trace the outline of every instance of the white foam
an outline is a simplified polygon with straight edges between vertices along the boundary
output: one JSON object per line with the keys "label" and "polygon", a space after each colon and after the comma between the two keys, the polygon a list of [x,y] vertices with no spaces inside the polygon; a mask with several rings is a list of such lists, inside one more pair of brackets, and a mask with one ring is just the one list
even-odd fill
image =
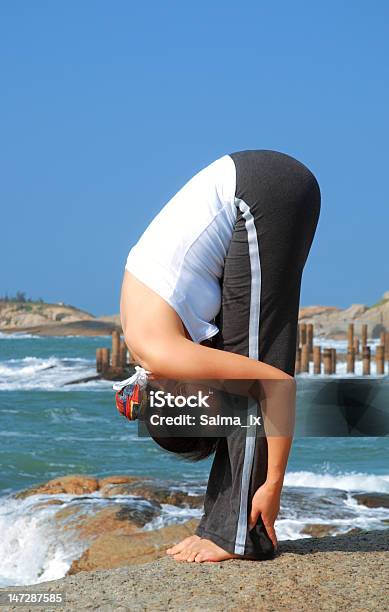
{"label": "white foam", "polygon": [[330,488],[348,491],[378,492],[389,493],[389,475],[385,474],[381,475],[369,474],[361,472],[350,472],[334,474],[328,473],[319,474],[308,471],[300,471],[298,472],[286,472],[284,482],[285,486],[295,487]]}
{"label": "white foam", "polygon": [[36,389],[49,391],[56,390],[60,387],[62,391],[70,391],[74,389],[95,389],[110,388],[111,381],[99,380],[69,385],[64,384],[72,381],[96,375],[94,360],[82,358],[60,358],[53,355],[46,358],[41,358],[33,356],[28,356],[21,359],[10,359],[0,362],[0,390],[29,390]]}
{"label": "white foam", "polygon": [[42,497],[34,496],[22,501],[11,498],[4,498],[0,500],[0,532],[2,536],[0,540],[0,585],[6,586],[34,584],[63,577],[70,566],[72,560],[78,557],[83,549],[82,544],[73,537],[70,532],[61,531],[56,528],[53,517],[59,506],[37,507],[37,502],[42,501]]}

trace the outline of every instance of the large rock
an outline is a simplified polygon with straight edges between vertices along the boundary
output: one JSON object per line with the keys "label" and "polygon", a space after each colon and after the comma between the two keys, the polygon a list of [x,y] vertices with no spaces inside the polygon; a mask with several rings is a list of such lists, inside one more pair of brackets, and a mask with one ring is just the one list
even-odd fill
{"label": "large rock", "polygon": [[379,508],[377,507],[389,508],[389,494],[385,493],[355,493],[352,498],[356,499],[359,504],[364,505],[371,508]]}
{"label": "large rock", "polygon": [[41,302],[16,302],[0,300],[0,329],[4,331],[10,331],[13,329],[17,331],[27,328],[44,325],[51,325],[55,323],[71,323],[75,321],[86,321],[95,319],[94,315],[87,312],[62,303],[52,304]]}
{"label": "large rock", "polygon": [[177,506],[188,506],[192,508],[199,508],[203,506],[204,496],[200,495],[191,495],[182,491],[173,491],[153,481],[144,481],[138,480],[134,482],[124,482],[119,484],[113,483],[108,483],[101,487],[101,494],[108,498],[120,495],[135,495],[147,500],[155,501],[161,504],[169,504]]}
{"label": "large rock", "polygon": [[301,307],[299,313],[299,323],[312,323],[314,326],[314,334],[335,339],[345,339],[347,335],[347,331],[349,323],[354,323],[355,334],[361,334],[362,324],[368,324],[369,333],[369,337],[379,337],[381,331],[385,330],[389,330],[389,300],[387,296],[389,292],[385,292],[383,296],[379,302],[370,307],[363,304],[353,304],[349,307],[344,309],[333,307],[317,306]]}
{"label": "large rock", "polygon": [[71,575],[83,571],[89,571],[99,569],[109,569],[116,568],[126,565],[132,565],[151,562],[166,555],[166,549],[188,536],[193,534],[199,521],[193,519],[181,525],[173,525],[154,531],[142,532],[131,535],[121,535],[105,534],[97,538],[92,544],[82,555],[79,560],[73,562],[67,574]]}
{"label": "large rock", "polygon": [[56,478],[17,493],[15,497],[19,499],[23,499],[32,495],[45,494],[63,494],[84,495],[93,493],[99,490],[105,490],[106,487],[138,482],[144,480],[138,477],[123,475],[115,475],[99,478],[92,475],[68,475]]}
{"label": "large rock", "polygon": [[[167,556],[147,564],[126,566],[110,570],[100,570],[69,575],[61,579],[24,587],[17,586],[0,589],[4,598],[9,591],[17,593],[66,593],[66,611],[85,610],[147,612],[181,612],[186,611],[239,612],[319,612],[351,612],[383,611],[388,609],[388,529],[351,535],[282,541],[277,558],[259,562],[234,560],[217,563],[179,563]],[[27,608],[38,612],[47,612],[47,604],[36,604]],[[11,603],[6,610],[18,612],[24,608]],[[120,546],[120,541],[116,540],[111,544]]]}
{"label": "large rock", "polygon": [[99,482],[97,478],[88,476],[78,475],[69,475],[54,479],[47,482],[17,493],[15,497],[19,499],[23,499],[32,495],[45,494],[62,494],[83,495],[92,493],[98,490],[99,486]]}

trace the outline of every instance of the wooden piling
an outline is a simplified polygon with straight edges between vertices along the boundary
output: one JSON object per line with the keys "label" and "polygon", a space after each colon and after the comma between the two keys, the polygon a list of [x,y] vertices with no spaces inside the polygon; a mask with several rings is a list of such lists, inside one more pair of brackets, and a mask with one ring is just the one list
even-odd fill
{"label": "wooden piling", "polygon": [[314,374],[321,374],[321,347],[319,346],[314,346],[313,349],[313,362],[314,366],[313,371]]}
{"label": "wooden piling", "polygon": [[100,373],[101,371],[102,373],[102,348],[97,348],[96,351],[96,372]]}
{"label": "wooden piling", "polygon": [[306,334],[307,328],[306,323],[301,323],[300,326],[300,345],[302,345],[306,344]]}
{"label": "wooden piling", "polygon": [[376,351],[375,355],[376,361],[376,371],[377,375],[383,375],[385,372],[385,361],[384,346],[385,345],[381,344],[376,346]]}
{"label": "wooden piling", "polygon": [[379,344],[384,346],[385,348],[385,331],[381,331],[380,334],[380,342]]}
{"label": "wooden piling", "polygon": [[362,324],[361,333],[361,341],[362,347],[367,346],[367,336],[368,328],[367,324]]}
{"label": "wooden piling", "polygon": [[385,356],[385,360],[389,361],[389,331],[386,331],[385,333],[384,350]]}
{"label": "wooden piling", "polygon": [[370,361],[371,355],[370,346],[366,345],[362,347],[362,351],[363,371],[363,375],[370,375]]}
{"label": "wooden piling", "polygon": [[358,337],[354,337],[354,358],[359,357],[360,355],[360,344],[359,339]]}
{"label": "wooden piling", "polygon": [[112,367],[120,367],[120,335],[119,331],[115,330],[112,333],[112,354],[111,363]]}
{"label": "wooden piling", "polygon": [[101,372],[103,372],[108,369],[109,369],[110,365],[110,349],[108,348],[101,348]]}
{"label": "wooden piling", "polygon": [[352,323],[351,322],[348,326],[348,348],[353,348],[354,346],[354,324]]}
{"label": "wooden piling", "polygon": [[122,368],[126,368],[127,366],[127,346],[124,340],[123,339],[120,343],[120,365]]}
{"label": "wooden piling", "polygon": [[332,374],[336,374],[336,348],[331,348],[331,372]]}
{"label": "wooden piling", "polygon": [[313,325],[314,324],[311,323],[307,324],[307,336],[306,340],[308,345],[309,351],[309,359],[311,360],[313,357]]}
{"label": "wooden piling", "polygon": [[295,368],[295,374],[300,374],[301,370],[301,348],[299,347],[298,346],[296,351]]}
{"label": "wooden piling", "polygon": [[329,348],[324,348],[323,351],[324,374],[328,375],[332,373],[332,360],[331,349]]}
{"label": "wooden piling", "polygon": [[301,371],[309,373],[309,348],[308,344],[303,344],[301,350]]}
{"label": "wooden piling", "polygon": [[355,350],[353,346],[349,346],[347,350],[347,373],[355,373]]}

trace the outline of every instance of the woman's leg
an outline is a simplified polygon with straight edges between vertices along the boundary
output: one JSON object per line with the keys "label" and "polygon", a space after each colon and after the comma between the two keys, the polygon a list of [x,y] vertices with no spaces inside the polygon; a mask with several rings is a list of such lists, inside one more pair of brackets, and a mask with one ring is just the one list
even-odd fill
{"label": "woman's leg", "polygon": [[[225,351],[237,353],[270,364],[292,376],[294,372],[299,299],[302,274],[315,232],[320,210],[320,191],[316,179],[306,167],[287,155],[271,151],[249,151],[232,155],[237,169],[237,203],[239,210],[232,240],[225,264],[222,286],[222,306],[217,322],[220,332],[216,338],[216,346]],[[274,548],[260,516],[252,529],[247,528],[252,498],[267,478],[268,462],[268,441],[262,428],[255,431],[237,428],[231,435],[219,441],[208,484],[205,502],[205,512],[197,531],[200,541],[189,540],[172,549],[177,560],[221,560],[238,554],[259,559],[273,556]],[[256,416],[263,416],[260,403],[251,402],[248,409]]]}

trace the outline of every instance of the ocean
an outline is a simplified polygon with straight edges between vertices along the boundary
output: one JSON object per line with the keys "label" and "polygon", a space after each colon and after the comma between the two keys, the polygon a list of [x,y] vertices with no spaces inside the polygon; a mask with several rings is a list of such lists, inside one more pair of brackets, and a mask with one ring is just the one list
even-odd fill
{"label": "ocean", "polygon": [[[97,347],[110,346],[111,337],[43,337],[20,334],[0,334],[0,534],[0,586],[31,584],[64,576],[72,561],[80,555],[84,545],[67,534],[59,533],[54,519],[56,507],[42,503],[47,497],[39,495],[18,499],[13,495],[18,491],[63,475],[78,474],[105,476],[115,474],[124,474],[157,479],[168,486],[186,491],[203,492],[212,460],[193,464],[164,452],[150,439],[137,437],[137,423],[129,423],[117,413],[111,382],[99,380],[69,386],[65,383],[95,374],[95,352]],[[336,534],[355,528],[370,529],[387,528],[389,524],[389,508],[370,508],[357,502],[353,495],[357,492],[389,493],[389,437],[377,436],[332,437],[296,435],[290,455],[281,502],[281,511],[275,524],[278,540],[311,537],[303,530],[308,524],[332,525]],[[150,529],[200,516],[200,510],[193,508],[184,509],[165,504],[160,515],[143,528]],[[309,410],[313,386],[317,377],[300,374],[297,378],[297,411],[298,419]],[[380,402],[389,403],[388,377],[372,377],[371,384],[380,384]],[[107,502],[96,493],[82,498],[95,507]],[[64,506],[77,502],[77,496],[63,495],[61,499]],[[331,345],[341,351],[345,349],[344,343],[331,341]],[[345,371],[341,369],[334,379],[345,377]],[[361,364],[357,364],[357,373],[361,374]]]}

